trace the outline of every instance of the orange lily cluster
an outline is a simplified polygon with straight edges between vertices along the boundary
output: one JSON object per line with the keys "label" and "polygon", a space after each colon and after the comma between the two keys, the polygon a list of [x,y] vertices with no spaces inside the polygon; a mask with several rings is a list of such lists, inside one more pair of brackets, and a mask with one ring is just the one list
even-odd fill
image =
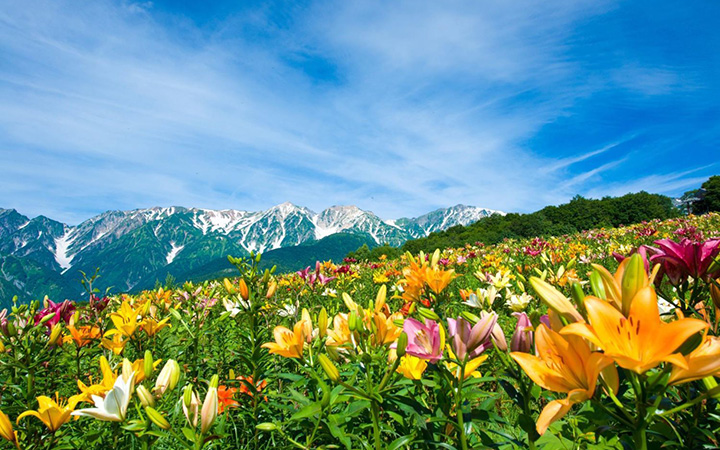
{"label": "orange lily cluster", "polygon": [[[596,382],[601,373],[614,391],[618,378],[614,364],[637,374],[643,374],[663,363],[671,364],[671,376],[668,384],[679,384],[720,373],[720,339],[705,334],[709,326],[705,321],[684,317],[679,312],[677,320],[668,323],[661,321],[656,293],[652,283],[656,270],[648,277],[641,255],[635,255],[623,261],[614,276],[600,266],[594,266],[602,279],[605,298],[589,296],[584,299],[585,316],[581,315],[561,293],[538,279],[530,280],[538,293],[552,310],[554,331],[541,324],[536,331],[536,356],[514,351],[511,355],[535,383],[551,391],[569,393],[566,399],[553,401],[545,407],[538,420],[537,431],[542,434],[552,422],[564,416],[573,404],[587,400],[593,396]],[[678,349],[693,336],[703,332],[701,344],[685,357]],[[592,351],[589,344],[603,352]],[[570,323],[564,327],[561,318]]]}

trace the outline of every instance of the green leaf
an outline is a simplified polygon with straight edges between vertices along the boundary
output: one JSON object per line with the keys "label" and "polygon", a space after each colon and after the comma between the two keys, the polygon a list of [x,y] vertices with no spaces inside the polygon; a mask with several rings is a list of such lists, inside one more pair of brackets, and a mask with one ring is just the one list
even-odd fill
{"label": "green leaf", "polygon": [[321,410],[321,403],[315,402],[304,407],[296,413],[289,419],[293,421],[299,420],[319,414]]}

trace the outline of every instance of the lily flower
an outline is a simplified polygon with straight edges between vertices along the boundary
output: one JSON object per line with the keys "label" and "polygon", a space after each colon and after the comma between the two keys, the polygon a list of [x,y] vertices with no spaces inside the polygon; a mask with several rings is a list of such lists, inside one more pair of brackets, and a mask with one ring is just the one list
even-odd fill
{"label": "lily flower", "polygon": [[17,441],[17,435],[13,428],[8,416],[4,412],[0,410],[0,437],[1,437],[15,444],[18,449],[19,447]]}
{"label": "lily flower", "polygon": [[116,373],[112,371],[108,362],[104,356],[100,356],[100,361],[99,361],[102,380],[98,383],[87,386],[80,380],[77,381],[78,387],[82,393],[82,397],[83,401],[89,401],[93,395],[104,395],[105,393],[113,388],[117,375]]}
{"label": "lily flower", "polygon": [[167,322],[170,320],[170,316],[158,322],[154,317],[147,317],[140,322],[140,326],[145,333],[149,336],[154,336],[162,329],[168,326],[172,326]]}
{"label": "lily flower", "polygon": [[676,285],[690,277],[697,279],[703,279],[714,278],[720,275],[720,269],[712,273],[707,273],[714,259],[720,252],[720,239],[711,239],[701,243],[691,241],[690,239],[684,238],[679,243],[668,239],[658,240],[654,242],[659,248],[648,247],[655,254],[650,257],[651,262],[657,262],[661,264],[671,283]]}
{"label": "lily flower", "polygon": [[536,424],[537,433],[543,434],[553,422],[562,418],[574,404],[591,399],[594,393],[598,377],[603,369],[612,365],[612,360],[601,353],[591,352],[587,343],[578,337],[572,336],[565,337],[541,324],[536,330],[536,348],[537,356],[522,352],[511,352],[511,356],[534,382],[545,389],[556,392],[567,393],[567,398],[560,400],[555,400],[547,404],[541,413]]}
{"label": "lily flower", "polygon": [[46,396],[39,396],[37,399],[39,406],[37,410],[29,410],[24,412],[18,416],[17,421],[18,422],[25,417],[30,416],[34,416],[43,422],[51,433],[55,432],[70,419],[71,414],[78,402],[82,401],[83,395],[76,395],[69,398],[67,402],[60,400],[58,392],[56,393],[55,400]]}
{"label": "lily flower", "polygon": [[427,284],[431,291],[437,294],[441,293],[457,275],[455,274],[454,270],[443,270],[436,266],[431,267],[426,267],[423,275],[425,283]]}
{"label": "lily flower", "polygon": [[64,337],[64,342],[74,342],[77,347],[81,348],[100,338],[101,329],[96,326],[82,326],[76,327],[71,325],[66,328],[70,333],[70,335]]}
{"label": "lily flower", "polygon": [[444,330],[433,320],[428,320],[424,323],[412,318],[407,318],[403,325],[403,331],[408,335],[408,343],[406,349],[406,353],[419,358],[435,363],[442,358],[443,350],[445,342]]}
{"label": "lily flower", "polygon": [[684,318],[668,323],[661,321],[659,313],[657,297],[653,288],[648,285],[636,293],[632,300],[628,317],[624,316],[618,309],[606,301],[592,297],[586,297],[585,304],[589,323],[572,323],[561,330],[562,335],[576,335],[586,339],[600,348],[621,367],[641,374],[663,362],[668,362],[686,369],[688,368],[686,360],[677,350],[691,336],[708,328],[708,323],[697,319]]}
{"label": "lily flower", "polygon": [[326,345],[335,347],[344,345],[352,342],[352,333],[349,328],[348,314],[344,313],[339,313],[333,317],[333,328],[327,328],[327,336]]}
{"label": "lily flower", "polygon": [[43,324],[49,329],[51,329],[62,320],[67,324],[71,321],[76,309],[74,305],[68,300],[58,303],[53,302],[52,300],[46,299],[47,306],[37,313],[34,318],[36,326],[47,315],[53,314],[55,315]]}
{"label": "lily flower", "polygon": [[138,313],[127,301],[123,301],[119,310],[110,314],[110,317],[116,329],[107,332],[106,336],[119,333],[123,336],[132,337],[138,326]]}
{"label": "lily flower", "polygon": [[457,319],[448,318],[448,332],[451,346],[454,352],[460,360],[473,359],[477,357],[487,349],[492,347],[491,339],[491,335],[497,320],[497,314],[491,313],[481,318],[472,328],[469,322],[465,319],[461,317]]}
{"label": "lily flower", "polygon": [[406,378],[414,380],[420,380],[427,367],[427,362],[423,359],[407,354],[402,357],[396,371],[401,374]]}
{"label": "lily flower", "polygon": [[305,321],[301,320],[295,324],[293,331],[281,326],[276,326],[274,329],[275,342],[264,343],[261,347],[268,348],[270,353],[274,353],[285,357],[302,359],[305,341],[304,328]]}
{"label": "lily flower", "polygon": [[686,362],[687,368],[679,366],[673,366],[668,384],[673,385],[680,384],[718,374],[720,371],[720,338],[713,336],[706,336],[700,346],[684,357]]}
{"label": "lily flower", "polygon": [[72,412],[72,416],[86,416],[95,418],[102,421],[124,422],[129,404],[134,384],[135,373],[133,372],[126,381],[123,376],[118,376],[115,381],[113,388],[107,393],[104,398],[96,395],[91,396],[96,408],[88,408],[79,410]]}

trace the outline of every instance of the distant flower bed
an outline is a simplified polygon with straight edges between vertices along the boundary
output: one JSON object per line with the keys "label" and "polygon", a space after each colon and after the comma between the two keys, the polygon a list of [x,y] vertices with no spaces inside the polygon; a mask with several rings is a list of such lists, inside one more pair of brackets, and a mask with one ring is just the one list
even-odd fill
{"label": "distant flower bed", "polygon": [[456,449],[485,448],[718,448],[720,377],[720,215],[708,214],[562,236],[507,241],[491,246],[477,245],[372,261],[321,262],[297,273],[281,274],[258,270],[260,255],[231,259],[240,277],[130,295],[103,296],[93,289],[94,277],[84,279],[90,300],[83,302],[43,300],[0,312],[0,436],[8,446],[20,448],[239,448]]}

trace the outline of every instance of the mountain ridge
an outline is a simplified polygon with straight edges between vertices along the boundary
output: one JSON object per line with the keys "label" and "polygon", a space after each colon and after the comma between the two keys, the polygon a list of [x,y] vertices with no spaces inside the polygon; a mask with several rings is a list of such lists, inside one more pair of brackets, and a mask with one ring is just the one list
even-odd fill
{"label": "mountain ridge", "polygon": [[[249,211],[229,209],[217,210],[176,206],[143,208],[126,211],[109,210],[73,226],[42,216],[30,218],[13,209],[0,209],[0,268],[9,268],[0,272],[0,295],[15,294],[25,298],[40,294],[32,287],[34,280],[46,285],[39,277],[52,278],[55,293],[79,292],[78,272],[93,273],[99,266],[103,279],[99,288],[111,287],[124,292],[148,283],[147,275],[161,273],[166,267],[186,274],[189,270],[230,254],[238,256],[254,252],[263,253],[319,241],[336,234],[360,234],[367,237],[363,242],[398,246],[409,240],[458,224],[465,225],[493,214],[505,214],[498,211],[463,205],[432,211],[419,217],[384,220],[373,213],[351,205],[334,205],[318,213],[286,201],[263,211]],[[341,241],[350,239],[345,237],[328,241],[341,247]],[[290,250],[279,253],[297,261]],[[310,257],[307,249],[295,252]],[[321,247],[327,252],[328,243]]]}

